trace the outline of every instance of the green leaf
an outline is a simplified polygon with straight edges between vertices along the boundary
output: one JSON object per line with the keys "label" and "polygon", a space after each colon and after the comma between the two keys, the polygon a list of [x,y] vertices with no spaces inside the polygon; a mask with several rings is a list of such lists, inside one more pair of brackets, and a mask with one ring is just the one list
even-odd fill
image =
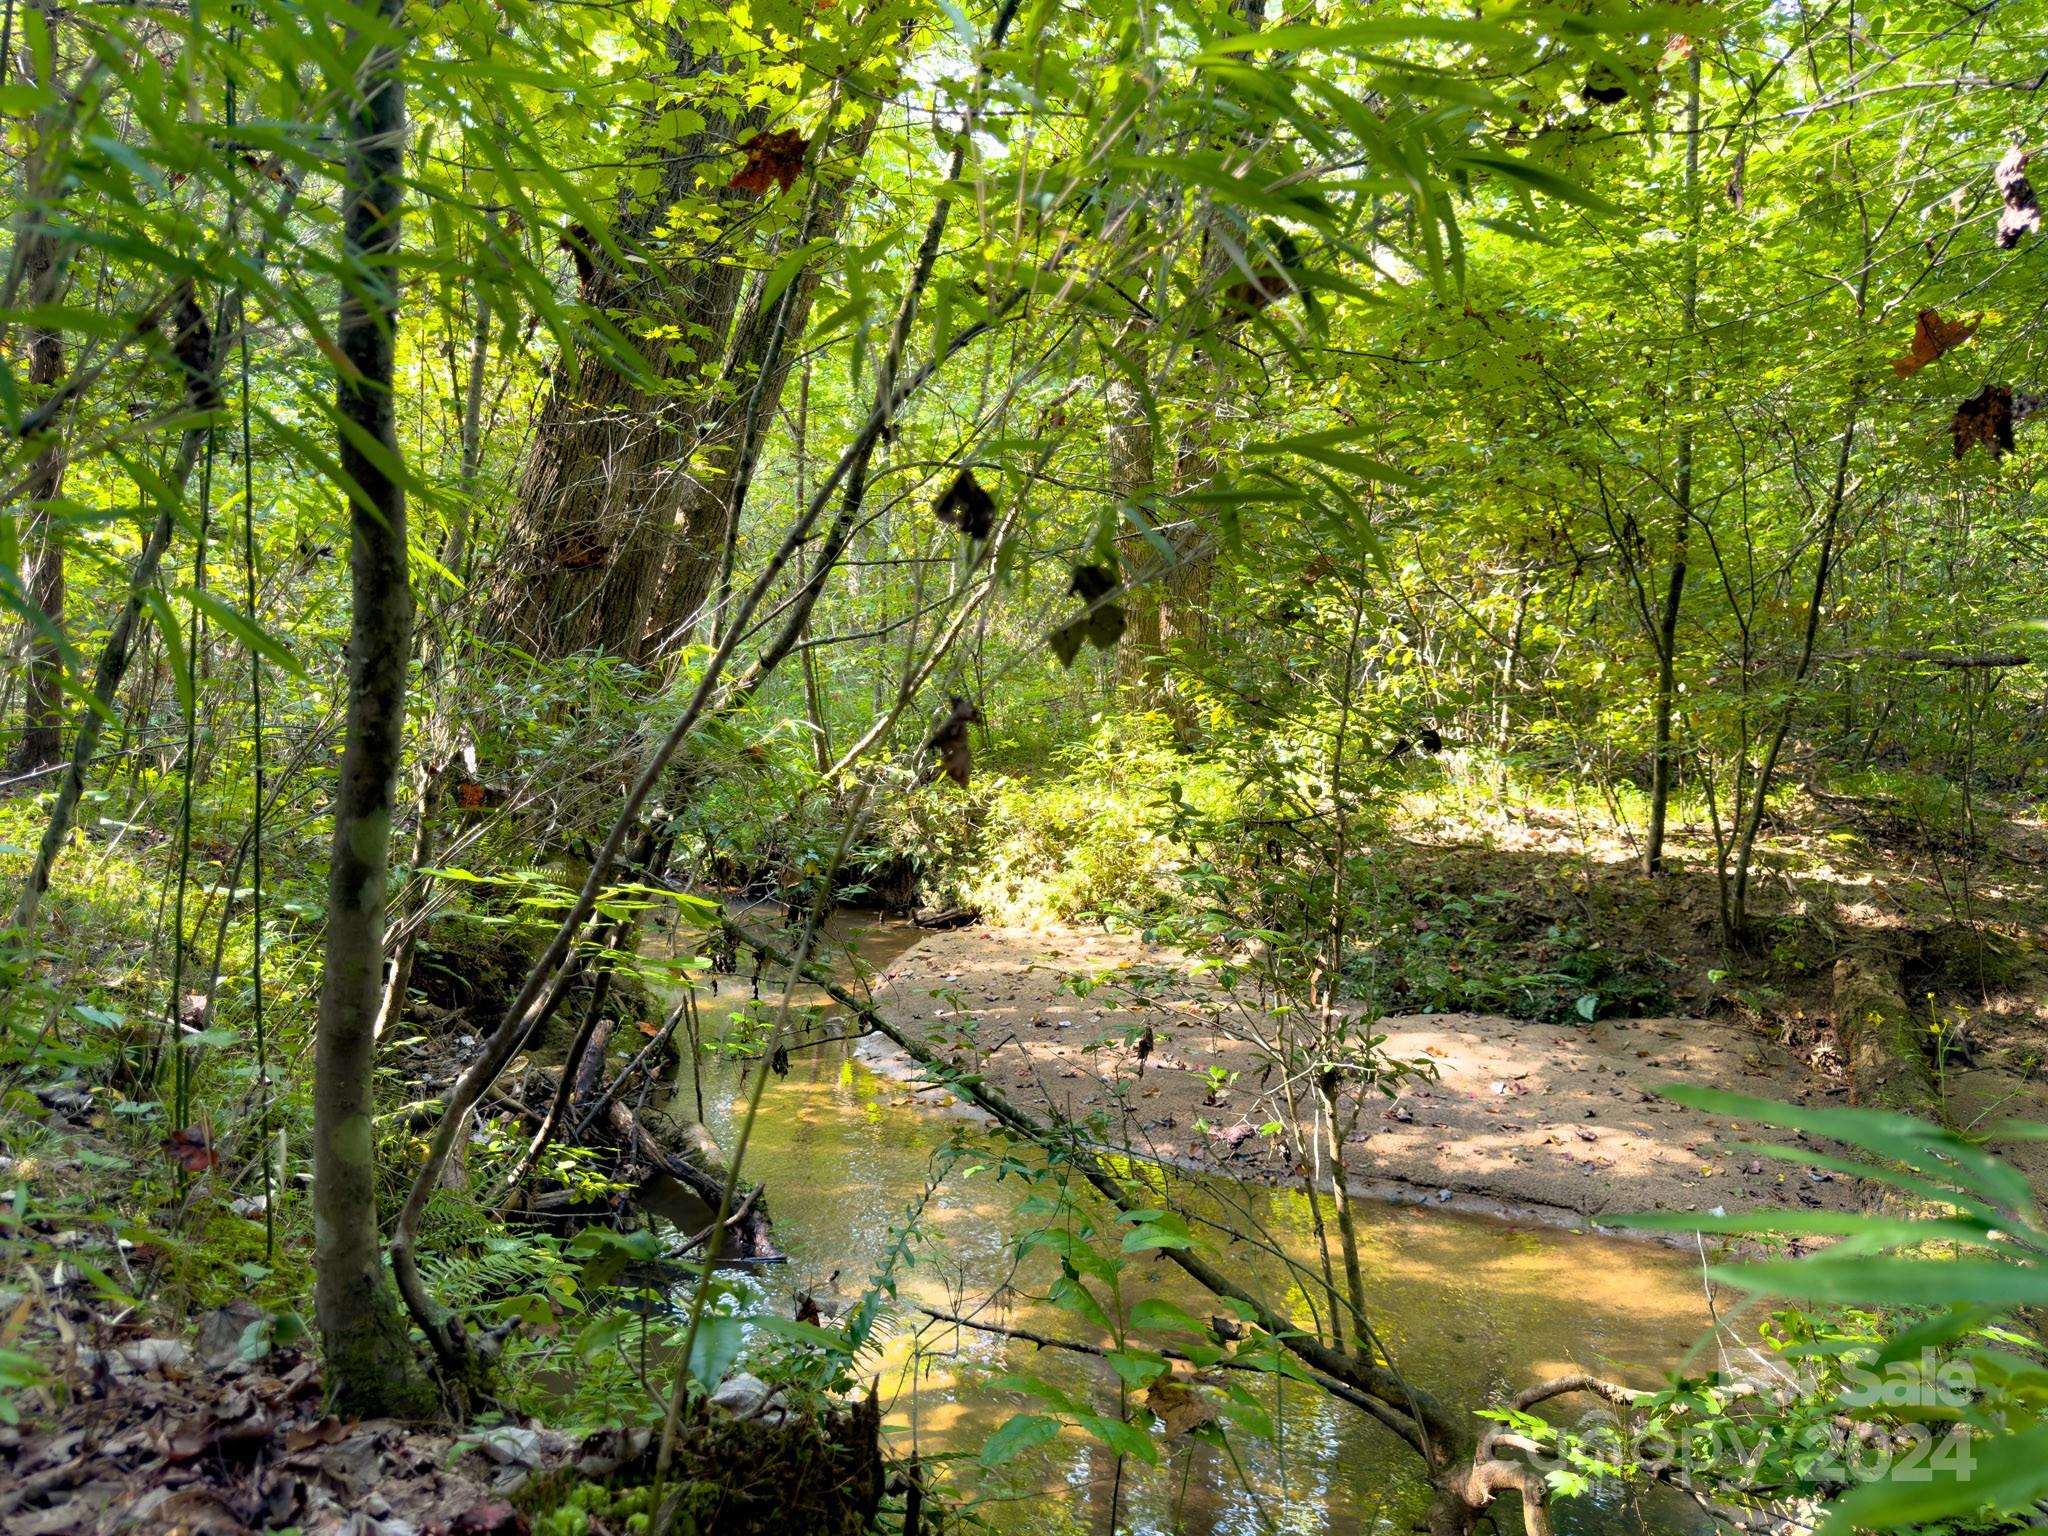
{"label": "green leaf", "polygon": [[1183,1219],[1173,1213],[1150,1213],[1124,1237],[1120,1248],[1125,1254],[1158,1249],[1193,1249],[1196,1244]]}
{"label": "green leaf", "polygon": [[621,1309],[604,1312],[578,1333],[573,1347],[578,1358],[586,1362],[594,1362],[617,1347],[635,1320],[633,1314]]}
{"label": "green leaf", "polygon": [[1169,1368],[1165,1356],[1139,1351],[1112,1350],[1106,1355],[1121,1380],[1130,1387],[1140,1389],[1148,1386]]}
{"label": "green leaf", "polygon": [[690,1353],[688,1373],[692,1379],[708,1387],[714,1386],[726,1376],[737,1359],[745,1340],[746,1319],[729,1313],[702,1316]]}
{"label": "green leaf", "polygon": [[2004,1307],[2048,1304],[2048,1273],[2024,1265],[1981,1260],[1926,1260],[1891,1256],[1835,1255],[1831,1250],[1805,1259],[1717,1267],[1709,1272],[1713,1279],[1759,1292],[1824,1300],[1898,1306],[1939,1306],[1974,1303]]}
{"label": "green leaf", "polygon": [[163,640],[172,675],[174,690],[181,714],[190,714],[195,706],[195,693],[192,667],[183,641],[183,635],[172,606],[161,589],[153,587],[144,592],[144,600],[154,617]]}
{"label": "green leaf", "polygon": [[1944,1467],[1939,1450],[1923,1464],[1906,1457],[1888,1468],[1886,1477],[1854,1488],[1831,1505],[1817,1536],[1849,1536],[1854,1530],[1885,1530],[1972,1514],[1984,1509],[2000,1513],[2021,1510],[2048,1492],[2048,1424],[2008,1437],[1972,1437],[1961,1449],[1958,1464]]}
{"label": "green leaf", "polygon": [[236,609],[206,591],[187,588],[183,591],[200,610],[254,653],[295,677],[306,678],[305,669],[285,646]]}
{"label": "green leaf", "polygon": [[1156,1464],[1158,1459],[1157,1448],[1150,1433],[1120,1419],[1105,1415],[1084,1413],[1074,1416],[1077,1425],[1103,1442],[1120,1455],[1129,1456],[1149,1464]]}
{"label": "green leaf", "polygon": [[1457,157],[1454,163],[1493,172],[1552,197],[1602,214],[1617,215],[1623,211],[1606,199],[1591,192],[1564,176],[1528,161],[1503,155],[1468,153]]}
{"label": "green leaf", "polygon": [[794,1342],[806,1344],[833,1355],[850,1356],[853,1352],[852,1344],[841,1332],[816,1325],[772,1315],[756,1315],[749,1320],[760,1331]]}
{"label": "green leaf", "polygon": [[1075,1411],[1075,1403],[1067,1393],[1044,1379],[1026,1372],[1013,1372],[1001,1374],[989,1380],[988,1385],[993,1390],[1018,1392],[1035,1398],[1060,1412],[1069,1413]]}
{"label": "green leaf", "polygon": [[1131,1313],[1131,1326],[1141,1329],[1188,1332],[1206,1338],[1209,1333],[1209,1326],[1177,1303],[1163,1298],[1147,1297],[1136,1302]]}
{"label": "green leaf", "polygon": [[1019,1455],[1056,1437],[1060,1429],[1059,1422],[1041,1415],[1025,1414],[1009,1420],[990,1435],[981,1452],[980,1461],[984,1466],[993,1467],[1003,1465]]}

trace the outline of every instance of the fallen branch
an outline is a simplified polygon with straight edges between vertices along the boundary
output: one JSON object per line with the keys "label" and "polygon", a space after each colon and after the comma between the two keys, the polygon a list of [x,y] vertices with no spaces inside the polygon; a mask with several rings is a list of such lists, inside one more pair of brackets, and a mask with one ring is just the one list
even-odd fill
{"label": "fallen branch", "polygon": [[580,1096],[577,1101],[580,1115],[572,1134],[580,1137],[594,1118],[605,1111],[645,1062],[669,1040],[683,1017],[687,1005],[685,1001],[673,1008],[658,1032],[645,1043],[612,1080],[590,1103],[584,1104]]}
{"label": "fallen branch", "polygon": [[[920,1305],[917,1310],[937,1321],[1040,1346],[1107,1359],[1111,1352],[1094,1344],[1039,1334],[1034,1331],[985,1323]],[[1411,1421],[1390,1411],[1379,1401],[1329,1377],[1310,1372],[1312,1379],[1327,1393],[1364,1411],[1406,1442],[1421,1455],[1424,1446]],[[1153,1351],[1167,1358],[1210,1368],[1269,1373],[1269,1368],[1259,1363],[1228,1358],[1198,1362],[1189,1354],[1172,1348],[1155,1346]]]}
{"label": "fallen branch", "polygon": [[2007,652],[1970,654],[1919,649],[1893,651],[1853,650],[1838,653],[1832,660],[1871,660],[1929,664],[1954,669],[2027,667],[2039,664],[2041,657],[2023,652]]}
{"label": "fallen branch", "polygon": [[[724,1199],[725,1178],[702,1168],[666,1148],[625,1105],[615,1101],[608,1106],[605,1122],[618,1143],[635,1157],[684,1186],[716,1212]],[[746,1262],[769,1263],[785,1262],[787,1257],[776,1245],[759,1189],[736,1209],[726,1224],[735,1242],[732,1257]]]}
{"label": "fallen branch", "polygon": [[[1514,1411],[1525,1412],[1538,1405],[1558,1397],[1580,1392],[1591,1394],[1625,1410],[1646,1393],[1582,1372],[1573,1372],[1526,1388],[1512,1398],[1509,1405]],[[1506,1425],[1496,1422],[1482,1433],[1474,1458],[1476,1463],[1492,1459],[1495,1448],[1504,1442],[1513,1443]]]}

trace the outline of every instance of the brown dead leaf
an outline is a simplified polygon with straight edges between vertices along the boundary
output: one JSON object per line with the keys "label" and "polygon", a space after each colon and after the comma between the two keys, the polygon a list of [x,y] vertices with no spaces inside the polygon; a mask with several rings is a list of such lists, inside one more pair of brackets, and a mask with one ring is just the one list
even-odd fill
{"label": "brown dead leaf", "polygon": [[934,516],[940,521],[958,529],[963,536],[978,539],[988,537],[993,528],[996,505],[994,498],[977,480],[971,469],[963,468],[934,506]]}
{"label": "brown dead leaf", "polygon": [[1190,1386],[1170,1378],[1159,1380],[1144,1392],[1145,1406],[1163,1422],[1167,1439],[1175,1438],[1218,1418],[1218,1409],[1208,1398]]}
{"label": "brown dead leaf", "polygon": [[215,1158],[207,1128],[201,1124],[195,1124],[169,1133],[162,1142],[162,1150],[188,1173],[203,1173],[214,1166]]}
{"label": "brown dead leaf", "polygon": [[1934,309],[1925,309],[1918,313],[1908,356],[1892,360],[1892,365],[1899,376],[1908,376],[1970,339],[1980,327],[1981,319],[1945,321]]}
{"label": "brown dead leaf", "polygon": [[1048,636],[1048,644],[1063,666],[1071,667],[1087,637],[1088,631],[1088,621],[1082,617],[1052,631]]}
{"label": "brown dead leaf", "polygon": [[151,1522],[160,1530],[177,1532],[181,1536],[242,1536],[247,1528],[230,1510],[216,1492],[204,1486],[194,1486],[180,1490],[155,1506]]}
{"label": "brown dead leaf", "polygon": [[942,772],[964,790],[969,784],[972,767],[972,750],[968,732],[969,725],[982,721],[981,711],[970,699],[956,695],[950,698],[948,713],[936,724],[925,745],[938,758],[933,771]]}
{"label": "brown dead leaf", "polygon": [[765,195],[773,188],[787,190],[801,173],[809,140],[794,130],[778,130],[754,135],[739,146],[747,161],[728,183],[730,189]]}
{"label": "brown dead leaf", "polygon": [[1987,383],[1984,388],[1957,407],[1950,424],[1955,457],[1960,459],[1970,446],[1981,443],[1994,459],[2015,448],[2013,390],[2008,386]]}
{"label": "brown dead leaf", "polygon": [[2031,156],[2022,146],[2014,145],[1994,168],[1993,179],[2004,205],[1996,227],[1995,242],[2000,250],[2014,249],[2026,234],[2038,232],[2041,227],[2041,213],[2036,193],[2025,174]]}
{"label": "brown dead leaf", "polygon": [[296,1454],[319,1447],[337,1443],[353,1432],[354,1423],[329,1414],[313,1424],[291,1430],[286,1434],[286,1454]]}

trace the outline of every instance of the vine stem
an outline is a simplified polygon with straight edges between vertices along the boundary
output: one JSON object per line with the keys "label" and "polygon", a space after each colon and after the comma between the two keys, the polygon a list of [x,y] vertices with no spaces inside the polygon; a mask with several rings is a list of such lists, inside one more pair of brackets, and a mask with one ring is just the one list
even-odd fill
{"label": "vine stem", "polygon": [[[252,642],[249,646],[253,804],[250,850],[251,870],[251,968],[252,1022],[257,1054],[260,1129],[263,1147],[265,1263],[274,1262],[277,1177],[272,1143],[273,1121],[263,983],[264,906],[263,899],[263,840],[266,792],[262,657]],[[248,618],[252,626],[258,625],[259,588],[254,513],[249,349],[244,300],[238,291],[233,304],[240,380],[239,445],[243,508],[243,560]],[[238,119],[238,89],[231,68],[225,79],[225,123],[231,138]],[[242,6],[236,5],[227,38],[230,57],[238,46]]]}

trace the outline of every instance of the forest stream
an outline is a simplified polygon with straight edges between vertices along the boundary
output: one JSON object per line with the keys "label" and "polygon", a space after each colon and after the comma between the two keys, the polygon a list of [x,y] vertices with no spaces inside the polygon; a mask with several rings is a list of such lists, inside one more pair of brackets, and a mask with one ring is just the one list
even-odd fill
{"label": "forest stream", "polygon": [[[1528,1226],[1421,1205],[1373,1202],[1363,1259],[1401,1367],[1460,1401],[1481,1402],[1575,1366],[1650,1385],[1706,1336],[1712,1324],[1696,1256],[1640,1242]],[[986,1487],[979,1511],[997,1531],[1025,1536],[1108,1533],[1344,1533],[1408,1530],[1428,1502],[1418,1463],[1385,1432],[1325,1393],[1284,1385],[1271,1410],[1280,1434],[1240,1445],[1241,1477],[1218,1451],[1198,1443],[1150,1468],[1117,1460],[1100,1444],[1069,1433],[1016,1465],[1013,1484]],[[802,1292],[816,1296],[829,1313],[856,1300],[925,1190],[937,1154],[956,1137],[989,1144],[949,1095],[915,1094],[910,1063],[878,1036],[797,1052],[776,1088],[779,1112],[755,1123],[742,1183],[763,1183],[787,1264],[739,1272],[752,1309],[790,1317]],[[1045,1334],[1073,1336],[1074,1319],[1036,1300],[1051,1263],[1017,1265],[1012,1237],[1031,1224],[1014,1209],[1027,1193],[1017,1181],[998,1183],[969,1156],[940,1182],[918,1217],[921,1235],[879,1358],[862,1364],[878,1378],[892,1450],[927,1457],[972,1456],[1026,1399],[987,1384],[998,1371],[1028,1371],[1114,1407],[1117,1380],[1105,1364],[916,1316],[916,1305]],[[1607,1487],[1557,1506],[1560,1532],[1694,1531],[1705,1524],[1676,1492]],[[1217,1216],[1232,1206],[1307,1260],[1314,1249],[1306,1202],[1298,1192],[1216,1177],[1204,1181]],[[927,936],[908,923],[843,912],[825,938],[866,967],[884,968]],[[737,1058],[707,1055],[701,1072],[705,1122],[725,1148],[733,1145],[748,1067]],[[745,977],[725,976],[698,1000],[706,1040],[754,991]],[[1162,1263],[1144,1278],[1148,1289],[1201,1313],[1211,1301]],[[687,1059],[676,1082],[677,1109],[695,1111]],[[703,1214],[687,1205],[663,1213],[694,1229]],[[817,989],[798,989],[792,1009],[828,1003]],[[777,977],[761,976],[763,1001],[779,997]],[[988,1298],[1008,1284],[1016,1293],[999,1309]],[[1270,1284],[1279,1266],[1246,1260]]]}
{"label": "forest stream", "polygon": [[5,0],[0,64],[0,1536],[1702,1536],[2032,1536],[2048,1514],[2048,0],[1728,5],[804,0]]}

